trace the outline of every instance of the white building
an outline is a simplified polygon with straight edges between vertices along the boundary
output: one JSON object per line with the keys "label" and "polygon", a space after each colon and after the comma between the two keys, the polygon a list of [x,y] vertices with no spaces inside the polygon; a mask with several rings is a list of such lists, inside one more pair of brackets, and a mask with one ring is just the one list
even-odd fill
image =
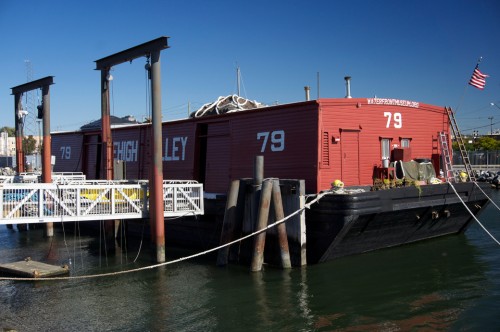
{"label": "white building", "polygon": [[15,137],[8,137],[8,133],[4,131],[0,133],[0,156],[15,156],[16,152],[16,150]]}

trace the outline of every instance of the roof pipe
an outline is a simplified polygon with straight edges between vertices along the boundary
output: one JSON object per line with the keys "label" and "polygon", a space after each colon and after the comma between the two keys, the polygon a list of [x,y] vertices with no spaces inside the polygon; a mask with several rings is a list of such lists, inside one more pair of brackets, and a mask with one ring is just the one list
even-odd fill
{"label": "roof pipe", "polygon": [[310,100],[310,88],[309,86],[305,86],[304,88],[305,92],[305,100],[308,101]]}
{"label": "roof pipe", "polygon": [[346,82],[346,94],[345,98],[352,98],[351,94],[350,93],[350,83],[351,77],[349,76],[345,76],[344,78]]}

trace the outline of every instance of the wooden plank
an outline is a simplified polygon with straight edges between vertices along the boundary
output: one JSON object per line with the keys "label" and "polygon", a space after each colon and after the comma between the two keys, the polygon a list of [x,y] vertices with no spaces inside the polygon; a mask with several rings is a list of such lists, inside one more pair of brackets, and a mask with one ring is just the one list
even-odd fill
{"label": "wooden plank", "polygon": [[12,263],[0,264],[0,272],[4,272],[10,274],[26,277],[40,278],[68,274],[70,269],[66,266],[61,267],[31,260],[28,258],[24,260]]}

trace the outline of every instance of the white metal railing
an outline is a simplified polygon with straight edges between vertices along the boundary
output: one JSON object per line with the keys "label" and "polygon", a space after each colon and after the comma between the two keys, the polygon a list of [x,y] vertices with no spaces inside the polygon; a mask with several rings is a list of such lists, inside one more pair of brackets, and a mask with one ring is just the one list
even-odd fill
{"label": "white metal railing", "polygon": [[[41,173],[38,172],[34,173],[30,173],[24,172],[17,175],[4,175],[0,176],[0,183],[41,183]],[[86,177],[83,173],[79,172],[54,172],[51,174],[52,182],[60,184],[69,184],[77,182],[82,182],[86,181]]]}
{"label": "white metal railing", "polygon": [[52,179],[52,183],[53,182],[61,184],[71,184],[80,181],[85,181],[87,176],[80,172],[53,172],[51,175]]}
{"label": "white metal railing", "polygon": [[[5,183],[0,186],[0,224],[33,223],[117,219],[144,218],[149,216],[149,193],[147,183],[127,184],[123,183],[113,184],[107,183],[99,183],[69,184],[21,183],[11,184]],[[163,185],[164,215],[166,217],[200,214],[204,213],[202,184],[178,181],[179,183]]]}

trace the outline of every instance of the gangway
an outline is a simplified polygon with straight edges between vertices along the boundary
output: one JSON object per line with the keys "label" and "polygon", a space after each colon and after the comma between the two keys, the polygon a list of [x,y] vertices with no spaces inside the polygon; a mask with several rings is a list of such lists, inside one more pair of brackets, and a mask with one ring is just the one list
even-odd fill
{"label": "gangway", "polygon": [[[6,225],[11,224],[107,220],[149,218],[149,189],[148,182],[126,183],[108,181],[104,183],[83,181],[75,184],[41,183],[5,183],[0,185],[0,224]],[[175,217],[189,215],[200,215],[204,214],[203,195],[203,185],[193,181],[182,181],[163,181],[163,217]]]}

